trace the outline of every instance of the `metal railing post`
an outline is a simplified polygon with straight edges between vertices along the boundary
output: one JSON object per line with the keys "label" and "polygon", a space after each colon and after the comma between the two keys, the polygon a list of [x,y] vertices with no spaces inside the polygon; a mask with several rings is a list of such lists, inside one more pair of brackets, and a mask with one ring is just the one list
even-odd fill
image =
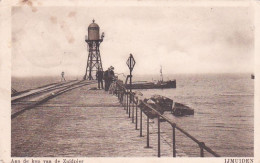
{"label": "metal railing post", "polygon": [[162,156],[161,155],[160,142],[160,117],[158,114],[158,157]]}
{"label": "metal railing post", "polygon": [[147,146],[145,147],[149,148],[150,147],[149,144],[149,117],[147,115]]}
{"label": "metal railing post", "polygon": [[138,130],[137,126],[138,124],[138,112],[137,105],[138,99],[136,102],[136,118],[135,116],[136,120],[136,122],[135,120],[136,124],[135,129]]}
{"label": "metal railing post", "polygon": [[200,142],[199,144],[200,150],[200,157],[204,157],[204,149],[205,143],[204,142]]}
{"label": "metal railing post", "polygon": [[173,137],[172,141],[173,153],[173,157],[176,157],[176,145],[175,134],[175,130],[176,124],[172,124],[172,139]]}
{"label": "metal railing post", "polygon": [[122,103],[122,91],[120,90],[118,94],[119,96],[118,97],[120,101],[121,105]]}
{"label": "metal railing post", "polygon": [[120,97],[120,93],[118,87],[116,88],[117,96],[117,97],[120,103],[121,103]]}
{"label": "metal railing post", "polygon": [[126,113],[128,113],[128,92],[126,90]]}
{"label": "metal railing post", "polygon": [[124,110],[126,109],[125,105],[126,107],[126,97],[125,99],[126,95],[124,91],[123,98],[123,102]]}
{"label": "metal railing post", "polygon": [[118,97],[120,97],[118,85],[116,82],[116,94],[120,102],[120,98]]}
{"label": "metal railing post", "polygon": [[134,123],[134,100],[132,96],[132,123]]}
{"label": "metal railing post", "polygon": [[123,102],[123,90],[120,90],[120,101],[122,105]]}
{"label": "metal railing post", "polygon": [[130,119],[131,111],[131,94],[129,94],[128,99],[129,97],[128,101],[129,105],[128,106],[129,110],[128,111],[128,116]]}
{"label": "metal railing post", "polygon": [[121,94],[121,103],[123,103],[123,101],[124,91],[122,89]]}
{"label": "metal railing post", "polygon": [[142,137],[142,109],[140,107],[140,137]]}

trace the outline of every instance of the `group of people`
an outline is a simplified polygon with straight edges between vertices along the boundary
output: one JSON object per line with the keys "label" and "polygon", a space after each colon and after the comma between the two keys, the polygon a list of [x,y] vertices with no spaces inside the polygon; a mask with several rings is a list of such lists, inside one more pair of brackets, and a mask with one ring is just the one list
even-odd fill
{"label": "group of people", "polygon": [[103,79],[105,82],[105,91],[108,91],[111,84],[115,78],[114,69],[113,65],[112,67],[111,65],[107,70],[103,72],[102,69],[98,69],[97,74],[96,72],[96,76],[98,81],[98,89],[103,89]]}

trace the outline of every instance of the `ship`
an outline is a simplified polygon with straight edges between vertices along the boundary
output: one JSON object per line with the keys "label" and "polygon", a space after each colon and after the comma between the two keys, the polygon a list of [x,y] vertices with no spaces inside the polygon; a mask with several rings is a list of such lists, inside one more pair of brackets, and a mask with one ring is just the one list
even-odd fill
{"label": "ship", "polygon": [[[160,71],[161,75],[161,79],[158,81],[151,82],[145,81],[143,81],[139,82],[141,81],[134,82],[133,81],[132,86],[131,88],[134,89],[159,89],[172,88],[176,88],[176,80],[174,79],[175,80],[171,80],[165,81],[163,80],[162,67],[161,67]],[[125,83],[125,87],[130,90],[130,84],[126,84],[128,79],[128,75]]]}
{"label": "ship", "polygon": [[[170,80],[168,81],[149,82],[136,82],[132,83],[132,89],[157,89],[172,88],[176,88],[176,80]],[[128,89],[130,88],[130,84],[126,84],[126,88]]]}

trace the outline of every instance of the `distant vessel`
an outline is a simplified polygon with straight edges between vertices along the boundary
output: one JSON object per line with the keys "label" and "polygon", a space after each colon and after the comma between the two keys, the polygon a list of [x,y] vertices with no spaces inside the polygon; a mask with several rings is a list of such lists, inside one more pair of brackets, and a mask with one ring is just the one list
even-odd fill
{"label": "distant vessel", "polygon": [[[145,81],[139,82],[133,82],[132,85],[132,89],[155,89],[172,88],[176,88],[176,80],[172,80],[164,81],[163,82],[162,66],[160,70],[160,75],[161,79],[159,81],[155,82],[149,82]],[[126,89],[127,88],[130,88],[130,84],[125,84]]]}
{"label": "distant vessel", "polygon": [[251,79],[255,79],[255,78],[254,74],[251,74]]}

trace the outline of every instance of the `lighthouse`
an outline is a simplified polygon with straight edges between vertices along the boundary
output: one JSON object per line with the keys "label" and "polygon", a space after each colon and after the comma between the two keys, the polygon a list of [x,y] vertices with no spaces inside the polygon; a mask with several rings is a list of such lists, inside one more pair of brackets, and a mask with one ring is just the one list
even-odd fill
{"label": "lighthouse", "polygon": [[96,24],[94,18],[92,22],[88,27],[88,35],[85,36],[85,42],[87,43],[88,47],[88,56],[86,70],[85,74],[83,78],[85,80],[92,80],[96,79],[96,73],[98,70],[102,70],[103,72],[102,64],[99,47],[100,47],[100,45],[103,40],[104,36],[104,31],[101,36],[100,38],[100,28],[98,24]]}

